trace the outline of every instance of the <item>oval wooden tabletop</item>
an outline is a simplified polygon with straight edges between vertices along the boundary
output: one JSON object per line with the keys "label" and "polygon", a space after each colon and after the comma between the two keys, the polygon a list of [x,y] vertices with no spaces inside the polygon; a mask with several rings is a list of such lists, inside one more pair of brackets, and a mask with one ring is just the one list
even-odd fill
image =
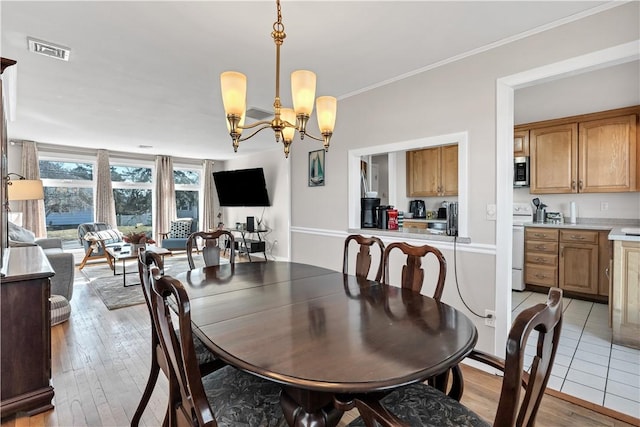
{"label": "oval wooden tabletop", "polygon": [[305,389],[339,393],[371,391],[397,387],[440,373],[463,359],[477,342],[477,330],[465,315],[448,305],[414,292],[361,279],[323,268],[297,263],[269,262],[265,263],[244,263],[196,269],[176,276],[184,285],[191,300],[191,314],[194,330],[213,351],[230,364],[284,384]]}

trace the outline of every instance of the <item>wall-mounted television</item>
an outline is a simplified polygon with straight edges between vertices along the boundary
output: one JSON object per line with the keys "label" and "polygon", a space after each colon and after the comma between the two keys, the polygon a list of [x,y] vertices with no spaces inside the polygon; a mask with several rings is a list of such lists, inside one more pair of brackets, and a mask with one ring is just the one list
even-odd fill
{"label": "wall-mounted television", "polygon": [[221,207],[239,207],[241,206],[254,207],[270,206],[270,203],[265,180],[263,168],[254,168],[252,169],[246,169],[214,172],[213,177]]}

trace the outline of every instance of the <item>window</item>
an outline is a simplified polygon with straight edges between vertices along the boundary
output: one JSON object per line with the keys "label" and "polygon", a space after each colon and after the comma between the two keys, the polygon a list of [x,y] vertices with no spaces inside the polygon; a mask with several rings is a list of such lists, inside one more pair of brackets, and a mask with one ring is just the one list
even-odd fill
{"label": "window", "polygon": [[46,160],[40,160],[39,164],[41,177],[44,187],[44,195],[45,217],[48,237],[56,237],[61,239],[72,246],[79,245],[77,238],[77,228],[79,224],[93,221],[94,215],[93,208],[94,204],[93,183],[93,162],[77,162]]}
{"label": "window", "polygon": [[117,164],[110,167],[111,177],[115,204],[117,227],[121,232],[126,233],[132,231],[140,232],[145,231],[150,237],[152,230],[152,190],[153,168],[142,165],[121,165]]}
{"label": "window", "polygon": [[178,218],[191,218],[198,223],[199,219],[200,199],[200,189],[201,169],[174,168],[174,178],[176,199],[177,215]]}

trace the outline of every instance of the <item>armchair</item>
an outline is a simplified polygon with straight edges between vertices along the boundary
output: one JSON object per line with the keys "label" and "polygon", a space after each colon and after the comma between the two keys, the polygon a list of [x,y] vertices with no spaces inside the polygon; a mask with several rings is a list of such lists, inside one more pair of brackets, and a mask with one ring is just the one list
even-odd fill
{"label": "armchair", "polygon": [[179,219],[172,221],[169,232],[159,233],[161,236],[160,247],[170,250],[187,250],[187,241],[190,235],[198,230],[198,222],[193,220],[190,218],[179,218]]}
{"label": "armchair", "polygon": [[106,247],[121,245],[123,243],[122,234],[116,229],[112,228],[109,224],[97,222],[92,223],[83,223],[78,226],[78,238],[85,251],[85,255],[78,268],[82,271],[88,260],[98,258],[105,259],[113,271],[114,266],[111,258],[105,250]]}
{"label": "armchair", "polygon": [[75,268],[73,254],[68,252],[63,252],[63,247],[62,240],[57,238],[45,238],[35,239],[34,234],[30,231],[9,222],[9,242],[11,247],[39,245],[42,248],[55,273],[51,280],[51,295],[60,295],[64,297],[68,300],[72,299]]}

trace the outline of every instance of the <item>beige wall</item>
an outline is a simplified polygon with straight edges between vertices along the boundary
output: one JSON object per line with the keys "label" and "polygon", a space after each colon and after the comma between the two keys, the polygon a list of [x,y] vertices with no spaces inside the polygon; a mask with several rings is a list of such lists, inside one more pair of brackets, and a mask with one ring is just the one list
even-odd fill
{"label": "beige wall", "polygon": [[[307,188],[306,183],[306,152],[299,149],[292,153],[292,259],[316,264],[339,270],[341,263],[341,242],[347,232],[347,150],[464,131],[469,132],[469,234],[473,244],[467,248],[458,246],[458,272],[461,292],[476,311],[483,313],[485,308],[495,308],[495,255],[490,254],[496,241],[495,222],[486,220],[485,205],[496,201],[496,79],[640,38],[637,20],[639,3],[634,2],[494,49],[362,94],[339,101],[336,129],[331,148],[326,158],[326,183],[325,187]],[[444,301],[466,312],[450,281],[453,276],[452,264],[450,260]],[[492,331],[484,328],[482,320],[474,318],[480,333],[480,348],[493,350]],[[452,251],[445,247],[447,259],[452,260]],[[484,246],[489,253],[483,253]]]}

